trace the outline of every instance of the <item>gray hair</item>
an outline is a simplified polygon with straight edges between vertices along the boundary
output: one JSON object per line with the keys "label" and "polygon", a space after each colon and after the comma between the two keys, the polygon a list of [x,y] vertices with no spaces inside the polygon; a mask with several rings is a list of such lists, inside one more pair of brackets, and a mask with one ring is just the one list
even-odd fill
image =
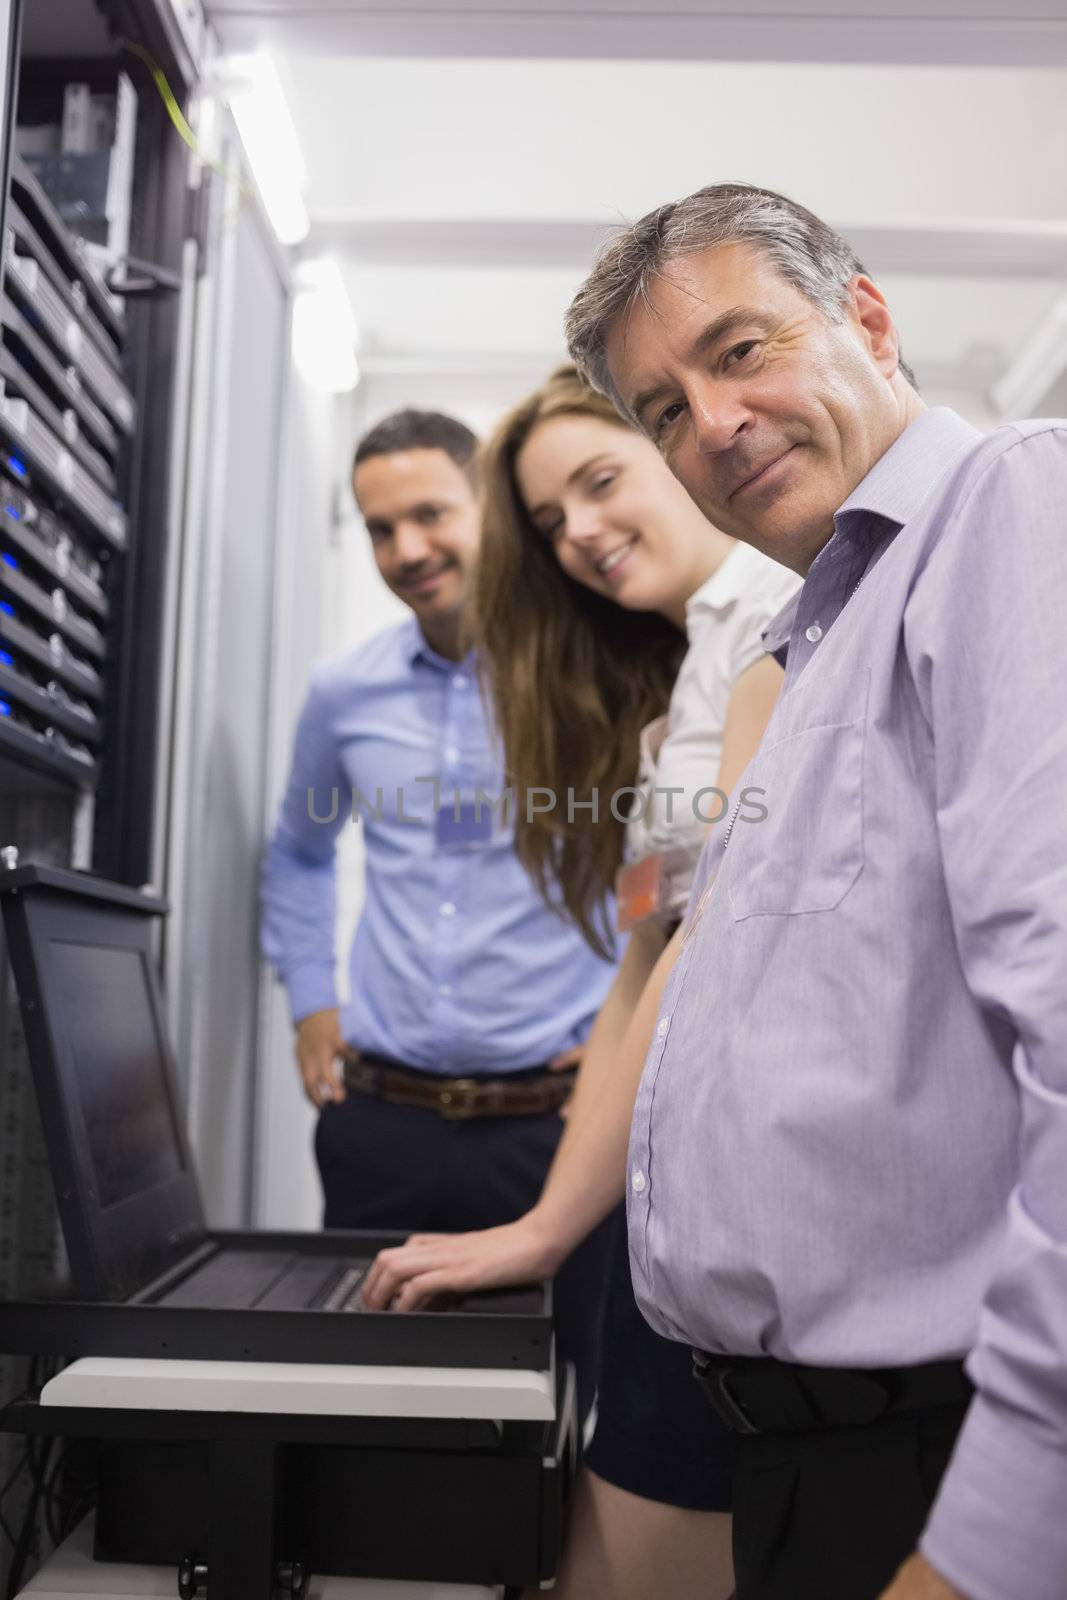
{"label": "gray hair", "polygon": [[[660,206],[605,244],[566,313],[565,330],[571,357],[585,381],[608,396],[624,416],[632,421],[611,378],[605,354],[605,340],[611,325],[639,299],[648,298],[652,280],[673,260],[728,244],[748,244],[759,250],[776,270],[832,322],[843,323],[851,279],[867,271],[848,241],[806,208],[775,192],[740,183],[722,183],[702,188],[684,199]],[[917,387],[912,369],[900,358],[900,372],[913,387]]]}

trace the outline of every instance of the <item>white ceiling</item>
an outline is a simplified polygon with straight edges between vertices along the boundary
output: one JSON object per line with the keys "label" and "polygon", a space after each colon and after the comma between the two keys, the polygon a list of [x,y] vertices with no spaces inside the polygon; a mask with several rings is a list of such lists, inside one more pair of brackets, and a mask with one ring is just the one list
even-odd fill
{"label": "white ceiling", "polygon": [[375,0],[213,0],[208,8],[235,47],[261,38],[287,44],[297,33],[310,47],[351,55],[446,55],[462,57],[807,61],[1067,65],[1067,25],[1062,0],[1024,0],[1024,9],[1005,0],[818,0],[817,7],[807,0],[627,0]]}
{"label": "white ceiling", "polygon": [[[894,302],[910,357],[927,385],[951,395],[967,391],[977,412],[990,383],[1050,316],[1067,278],[1067,0],[1024,0],[1025,16],[1012,15],[1005,0],[925,0],[922,20],[876,0],[819,0],[820,18],[804,16],[804,0],[748,0],[744,19],[764,30],[741,38],[727,3],[673,0],[668,11],[637,0],[482,0],[422,0],[418,8],[337,0],[218,0],[210,8],[224,48],[268,44],[282,73],[307,165],[312,250],[338,254],[361,328],[366,371],[529,372],[558,357],[560,318],[605,228],[706,182],[739,177],[789,192],[846,230]],[[691,59],[630,60],[639,31],[660,55],[687,53]]]}

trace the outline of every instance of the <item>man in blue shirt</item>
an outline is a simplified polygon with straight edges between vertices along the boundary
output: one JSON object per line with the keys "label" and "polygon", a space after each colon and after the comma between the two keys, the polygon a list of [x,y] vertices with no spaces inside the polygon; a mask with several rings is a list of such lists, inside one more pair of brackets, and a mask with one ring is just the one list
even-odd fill
{"label": "man in blue shirt", "polygon": [[[315,1152],[325,1193],[325,1226],[448,1231],[484,1228],[515,1219],[536,1200],[558,1139],[570,1075],[614,973],[540,897],[514,852],[499,753],[487,722],[475,662],[461,645],[461,613],[479,542],[475,437],[462,423],[435,413],[404,411],[375,426],[355,450],[353,485],[382,577],[414,615],[351,653],[315,669],[297,730],[291,776],[264,865],[263,948],[287,986],[296,1028],[296,1052],[307,1096],[320,1110]],[[349,957],[349,1000],[339,1008],[334,981],[335,845],[349,817],[363,823],[365,847],[365,904]],[[573,1257],[556,1288],[560,1351],[589,1370],[600,1282],[601,1244],[595,1237],[584,1256]]]}

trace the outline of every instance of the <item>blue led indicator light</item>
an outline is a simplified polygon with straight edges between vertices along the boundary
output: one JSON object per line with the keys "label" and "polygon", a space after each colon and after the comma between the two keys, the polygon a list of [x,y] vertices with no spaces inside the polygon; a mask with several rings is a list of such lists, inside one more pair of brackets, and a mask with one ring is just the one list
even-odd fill
{"label": "blue led indicator light", "polygon": [[8,702],[0,700],[0,716],[8,716],[12,715],[12,708]]}
{"label": "blue led indicator light", "polygon": [[8,455],[7,459],[7,463],[10,469],[19,477],[23,479],[28,478],[28,470],[24,462],[19,458],[13,455]]}
{"label": "blue led indicator light", "polygon": [[15,616],[15,607],[8,601],[4,600],[0,600],[0,610],[10,616]]}
{"label": "blue led indicator light", "polygon": [[8,552],[0,552],[0,559],[11,568],[17,570],[19,565],[17,558]]}
{"label": "blue led indicator light", "polygon": [[0,664],[10,667],[14,667],[14,659],[10,652],[4,650],[0,650]]}
{"label": "blue led indicator light", "polygon": [[6,514],[13,520],[18,521],[22,521],[22,512],[14,505],[9,503],[5,507]]}

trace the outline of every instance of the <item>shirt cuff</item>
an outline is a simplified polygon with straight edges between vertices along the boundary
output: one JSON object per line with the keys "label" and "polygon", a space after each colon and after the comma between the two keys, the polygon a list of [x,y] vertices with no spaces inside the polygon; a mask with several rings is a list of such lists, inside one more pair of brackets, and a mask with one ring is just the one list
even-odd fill
{"label": "shirt cuff", "polygon": [[922,1553],[940,1574],[970,1600],[1002,1600],[1009,1595],[1024,1600],[1062,1600],[1067,1593],[1067,1459],[1062,1442],[1042,1435],[1036,1420],[1007,1408],[979,1392],[973,1401],[921,1543]]}
{"label": "shirt cuff", "polygon": [[321,1010],[336,1008],[338,1003],[332,966],[316,963],[309,963],[294,969],[285,975],[285,984],[288,994],[293,1024],[299,1023],[304,1017]]}

